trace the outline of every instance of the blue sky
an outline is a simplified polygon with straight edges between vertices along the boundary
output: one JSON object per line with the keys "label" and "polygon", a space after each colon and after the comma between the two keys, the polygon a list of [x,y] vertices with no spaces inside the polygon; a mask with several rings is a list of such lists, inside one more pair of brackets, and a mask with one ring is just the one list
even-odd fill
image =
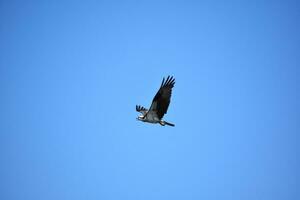
{"label": "blue sky", "polygon": [[[299,184],[300,83],[299,79],[300,49],[300,4],[295,1],[96,1],[0,1],[0,87],[1,91],[0,134],[0,199],[13,200],[70,199],[162,199],[251,200],[255,199],[274,200],[300,199]],[[175,128],[143,123],[136,120],[135,104],[149,107],[163,77],[171,74],[177,79],[166,120],[176,124]]]}

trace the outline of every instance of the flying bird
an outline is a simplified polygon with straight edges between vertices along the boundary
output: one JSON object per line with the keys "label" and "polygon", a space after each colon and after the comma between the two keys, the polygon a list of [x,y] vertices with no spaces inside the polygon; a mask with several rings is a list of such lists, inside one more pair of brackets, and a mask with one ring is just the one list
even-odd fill
{"label": "flying bird", "polygon": [[163,117],[167,112],[170,102],[172,91],[172,87],[173,89],[175,82],[175,78],[174,80],[173,76],[168,76],[167,79],[163,78],[161,85],[158,91],[154,97],[152,101],[152,103],[149,109],[149,110],[140,105],[136,105],[136,111],[141,113],[142,115],[138,116],[137,120],[144,121],[142,122],[154,123],[154,124],[158,123],[163,126],[167,125],[172,126],[176,126],[173,124],[162,120]]}

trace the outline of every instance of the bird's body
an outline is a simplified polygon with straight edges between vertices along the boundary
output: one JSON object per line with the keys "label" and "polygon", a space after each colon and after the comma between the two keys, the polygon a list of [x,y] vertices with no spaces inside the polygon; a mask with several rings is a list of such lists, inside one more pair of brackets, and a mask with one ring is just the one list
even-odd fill
{"label": "bird's body", "polygon": [[174,126],[176,126],[173,124],[162,120],[163,117],[167,112],[170,102],[172,92],[172,88],[173,88],[175,83],[175,79],[172,77],[168,76],[166,80],[164,78],[163,80],[159,90],[153,99],[152,103],[149,109],[149,110],[141,106],[136,105],[136,111],[137,111],[143,114],[137,118],[139,120],[144,122],[153,123],[155,124],[158,123],[163,126],[165,125]]}

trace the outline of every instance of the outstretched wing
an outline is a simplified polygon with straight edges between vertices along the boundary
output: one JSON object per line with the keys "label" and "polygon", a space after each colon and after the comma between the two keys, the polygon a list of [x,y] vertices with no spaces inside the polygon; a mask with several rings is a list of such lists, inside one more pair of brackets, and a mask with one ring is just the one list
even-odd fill
{"label": "outstretched wing", "polygon": [[172,92],[172,88],[173,88],[175,83],[175,79],[171,76],[172,77],[168,76],[166,81],[164,77],[160,87],[160,88],[157,93],[153,99],[152,103],[149,110],[150,111],[156,112],[157,115],[159,119],[163,119],[162,118],[167,112],[170,102]]}
{"label": "outstretched wing", "polygon": [[146,114],[148,110],[142,106],[138,105],[136,105],[136,111],[142,113],[144,116]]}

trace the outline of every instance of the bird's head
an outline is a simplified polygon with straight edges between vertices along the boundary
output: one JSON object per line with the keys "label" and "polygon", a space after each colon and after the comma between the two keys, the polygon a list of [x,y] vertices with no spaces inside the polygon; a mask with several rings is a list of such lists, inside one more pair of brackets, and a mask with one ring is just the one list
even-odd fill
{"label": "bird's head", "polygon": [[142,121],[144,121],[145,116],[141,115],[142,116],[139,116],[135,119]]}

